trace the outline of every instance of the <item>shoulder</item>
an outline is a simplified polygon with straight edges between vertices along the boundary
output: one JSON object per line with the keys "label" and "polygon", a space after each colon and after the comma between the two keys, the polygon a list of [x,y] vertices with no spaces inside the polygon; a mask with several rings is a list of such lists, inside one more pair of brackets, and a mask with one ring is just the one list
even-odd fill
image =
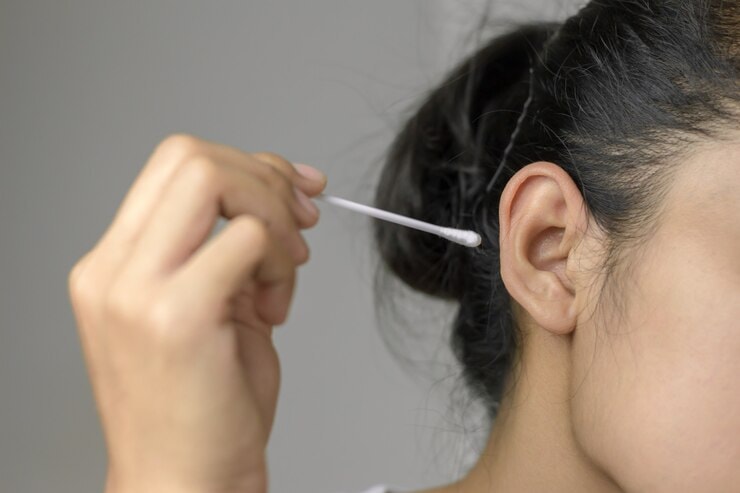
{"label": "shoulder", "polygon": [[395,493],[391,488],[391,486],[383,484],[380,484],[373,486],[370,488],[361,492],[362,493]]}
{"label": "shoulder", "polygon": [[390,493],[389,488],[388,486],[384,485],[380,484],[382,485],[376,485],[362,492],[363,493]]}
{"label": "shoulder", "polygon": [[382,484],[377,484],[359,493],[449,493],[453,491],[459,491],[459,489],[453,489],[454,484],[444,485],[429,489],[419,490],[413,490],[396,485]]}
{"label": "shoulder", "polygon": [[414,490],[397,485],[383,484],[377,484],[358,493],[449,493],[453,491],[459,491],[459,488],[453,488],[455,482],[448,485],[439,486],[434,488],[421,490]]}
{"label": "shoulder", "polygon": [[413,493],[411,490],[405,489],[395,485],[382,484],[378,484],[373,486],[368,489],[362,491],[361,493]]}

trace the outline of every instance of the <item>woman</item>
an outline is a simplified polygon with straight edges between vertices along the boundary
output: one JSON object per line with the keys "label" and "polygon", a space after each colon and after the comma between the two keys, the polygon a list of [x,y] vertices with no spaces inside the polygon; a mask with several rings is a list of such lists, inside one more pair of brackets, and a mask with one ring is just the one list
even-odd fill
{"label": "woman", "polygon": [[[389,271],[420,292],[460,302],[450,341],[469,385],[488,407],[491,427],[487,445],[474,467],[461,479],[426,492],[740,492],[740,193],[740,90],[740,6],[733,0],[602,0],[590,3],[564,22],[524,25],[491,40],[459,65],[422,103],[393,142],[377,191],[376,206],[430,222],[475,230],[484,236],[479,249],[464,248],[423,232],[375,221],[377,250]],[[252,154],[187,135],[174,135],[157,147],[101,240],[70,272],[70,292],[109,450],[109,492],[265,492],[269,490],[265,450],[274,416],[279,378],[278,360],[270,335],[288,314],[297,266],[308,261],[308,249],[299,232],[318,223],[318,212],[309,199],[323,191],[327,178],[309,166],[290,163],[275,153]],[[207,239],[219,215],[231,219],[222,232]]]}

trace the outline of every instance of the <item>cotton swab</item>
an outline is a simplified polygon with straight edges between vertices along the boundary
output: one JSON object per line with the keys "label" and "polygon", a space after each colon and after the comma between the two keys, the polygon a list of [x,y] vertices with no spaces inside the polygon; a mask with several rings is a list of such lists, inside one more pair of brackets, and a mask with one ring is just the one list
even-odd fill
{"label": "cotton swab", "polygon": [[397,214],[354,202],[341,198],[322,193],[314,197],[325,202],[394,223],[437,235],[458,244],[469,247],[478,247],[481,243],[481,235],[472,231],[439,226]]}

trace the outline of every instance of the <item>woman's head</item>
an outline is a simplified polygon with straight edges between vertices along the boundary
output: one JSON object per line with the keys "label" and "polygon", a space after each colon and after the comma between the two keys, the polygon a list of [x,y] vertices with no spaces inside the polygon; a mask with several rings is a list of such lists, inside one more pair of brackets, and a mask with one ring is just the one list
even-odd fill
{"label": "woman's head", "polygon": [[556,369],[568,383],[573,431],[587,455],[627,487],[645,487],[656,492],[655,485],[677,471],[686,488],[686,476],[707,474],[707,467],[691,469],[697,460],[716,465],[716,481],[724,481],[740,457],[740,284],[740,35],[740,6],[736,0],[603,0],[590,3],[563,23],[527,24],[490,41],[453,70],[441,85],[429,93],[404,126],[391,147],[376,194],[376,206],[436,224],[475,230],[484,237],[479,249],[469,249],[428,234],[378,221],[374,223],[376,242],[385,265],[412,288],[436,297],[459,301],[451,342],[467,382],[494,417],[507,389],[517,387],[518,368],[546,360],[536,345],[564,347]]}

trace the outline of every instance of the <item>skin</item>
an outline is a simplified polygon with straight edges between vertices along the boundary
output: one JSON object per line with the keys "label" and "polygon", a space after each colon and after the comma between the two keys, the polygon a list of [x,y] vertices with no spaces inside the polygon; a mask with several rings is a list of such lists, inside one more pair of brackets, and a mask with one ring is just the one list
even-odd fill
{"label": "skin", "polygon": [[[251,154],[186,135],[171,135],[158,146],[127,195],[113,222],[96,246],[76,263],[68,277],[70,296],[107,444],[109,461],[106,492],[264,492],[268,489],[265,451],[275,413],[280,375],[278,358],[271,338],[273,327],[286,321],[298,267],[308,260],[308,249],[298,230],[317,224],[318,208],[300,206],[300,191],[309,198],[323,191],[327,177],[306,178],[297,172],[296,167],[275,153]],[[220,215],[231,220],[211,241],[207,238]]]}
{"label": "skin", "polygon": [[542,492],[734,492],[740,483],[740,196],[740,135],[734,134],[725,141],[701,146],[681,163],[663,205],[657,231],[627,257],[615,294],[623,296],[619,304],[607,295],[597,307],[596,289],[601,281],[595,271],[605,237],[587,224],[580,193],[566,173],[551,163],[534,163],[521,170],[507,185],[500,206],[502,273],[505,284],[515,300],[515,312],[525,334],[521,358],[484,452],[475,466],[460,480],[425,493]]}
{"label": "skin", "polygon": [[[605,237],[588,218],[580,192],[567,174],[551,162],[537,162],[524,167],[507,184],[500,203],[502,277],[514,301],[514,312],[525,336],[521,352],[487,445],[477,464],[458,481],[419,493],[550,492],[727,492],[740,483],[740,200],[740,134],[727,140],[699,147],[679,164],[661,210],[657,229],[623,261],[614,294],[598,302],[599,270]],[[269,335],[287,317],[297,267],[309,259],[297,230],[315,225],[319,215],[300,208],[290,184],[311,197],[323,190],[327,178],[303,179],[292,164],[275,154],[251,154],[181,134],[167,139],[156,149],[103,238],[70,271],[69,290],[109,452],[108,492],[267,492],[265,449],[273,421],[279,385],[279,363]],[[209,242],[207,235],[220,213],[232,221]]]}

